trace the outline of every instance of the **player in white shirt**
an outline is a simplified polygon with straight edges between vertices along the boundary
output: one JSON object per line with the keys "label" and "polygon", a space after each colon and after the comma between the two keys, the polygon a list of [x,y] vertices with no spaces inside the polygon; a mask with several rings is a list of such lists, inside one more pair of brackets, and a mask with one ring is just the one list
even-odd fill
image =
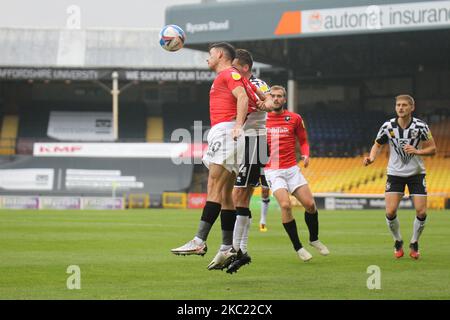
{"label": "player in white shirt", "polygon": [[416,210],[416,217],[413,227],[413,235],[410,242],[410,257],[418,260],[420,255],[418,244],[419,238],[425,226],[427,201],[427,194],[425,178],[426,172],[421,156],[433,156],[436,152],[436,146],[427,124],[421,120],[413,117],[412,113],[415,109],[415,102],[412,96],[406,95],[398,95],[395,106],[397,117],[385,122],[380,129],[369,156],[364,158],[364,165],[367,166],[374,162],[381,150],[384,144],[389,143],[390,155],[387,171],[387,180],[385,192],[386,212],[386,221],[395,241],[394,248],[394,254],[396,258],[400,258],[404,255],[402,238],[400,231],[399,221],[396,213],[404,194],[406,184],[410,194],[413,198],[413,203]]}

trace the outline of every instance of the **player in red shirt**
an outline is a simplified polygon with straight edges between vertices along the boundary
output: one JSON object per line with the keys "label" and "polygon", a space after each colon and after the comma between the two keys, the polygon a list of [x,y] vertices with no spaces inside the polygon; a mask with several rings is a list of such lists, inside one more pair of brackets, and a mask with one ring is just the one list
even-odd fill
{"label": "player in red shirt", "polygon": [[318,250],[321,255],[328,255],[329,251],[326,246],[322,244],[318,237],[319,228],[318,217],[318,213],[313,196],[305,178],[298,167],[295,153],[297,140],[299,141],[302,158],[305,168],[309,166],[309,147],[306,130],[301,116],[297,114],[283,109],[283,106],[286,102],[286,91],[284,87],[280,86],[271,86],[271,94],[275,108],[273,112],[269,113],[266,124],[270,153],[270,159],[265,168],[266,178],[272,191],[280,206],[282,213],[282,223],[300,259],[304,261],[310,260],[312,256],[302,245],[299,239],[296,222],[292,214],[292,208],[289,195],[291,194],[295,196],[305,208],[305,221],[308,227],[310,236],[309,243]]}
{"label": "player in red shirt", "polygon": [[232,250],[233,230],[236,218],[236,212],[232,197],[232,192],[236,178],[244,153],[244,142],[242,131],[248,113],[256,111],[260,104],[259,100],[265,100],[264,94],[239,73],[231,64],[236,55],[234,47],[227,43],[221,42],[210,46],[208,62],[209,68],[218,74],[210,90],[210,112],[211,128],[208,135],[208,150],[203,158],[203,162],[209,169],[207,193],[207,201],[204,207],[197,233],[193,240],[180,247],[170,250],[177,255],[204,255],[207,251],[206,240],[215,221],[221,214],[222,238],[222,245],[212,262],[208,265],[208,269],[219,269],[223,266],[227,266],[236,253]]}

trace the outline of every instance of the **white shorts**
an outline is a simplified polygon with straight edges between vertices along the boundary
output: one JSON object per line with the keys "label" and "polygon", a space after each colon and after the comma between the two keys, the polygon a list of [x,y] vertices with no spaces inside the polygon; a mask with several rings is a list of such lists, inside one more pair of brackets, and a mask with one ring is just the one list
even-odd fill
{"label": "white shorts", "polygon": [[307,180],[305,178],[302,174],[299,167],[297,165],[289,168],[283,169],[264,169],[267,181],[272,192],[274,192],[279,189],[287,189],[291,195],[297,188],[307,184]]}
{"label": "white shorts", "polygon": [[231,172],[235,172],[237,176],[239,171],[239,167],[244,160],[245,142],[243,133],[236,141],[232,138],[231,131],[235,124],[234,120],[233,122],[225,122],[217,124],[210,129],[207,139],[208,143],[208,149],[202,159],[204,164],[208,168],[211,163],[217,164],[222,166],[227,170]]}

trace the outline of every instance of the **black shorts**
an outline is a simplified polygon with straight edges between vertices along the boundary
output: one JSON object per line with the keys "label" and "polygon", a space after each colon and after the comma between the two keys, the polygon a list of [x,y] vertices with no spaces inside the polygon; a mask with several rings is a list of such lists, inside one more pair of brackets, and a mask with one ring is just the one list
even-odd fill
{"label": "black shorts", "polygon": [[389,175],[387,179],[385,193],[400,193],[404,194],[406,185],[408,186],[409,194],[412,195],[427,195],[426,185],[425,174],[421,174],[408,177],[404,177]]}
{"label": "black shorts", "polygon": [[261,186],[265,188],[269,188],[264,173],[263,169],[269,158],[269,148],[267,142],[267,137],[265,136],[245,136],[245,154],[244,163],[239,168],[239,173],[236,180],[235,187],[256,187]]}

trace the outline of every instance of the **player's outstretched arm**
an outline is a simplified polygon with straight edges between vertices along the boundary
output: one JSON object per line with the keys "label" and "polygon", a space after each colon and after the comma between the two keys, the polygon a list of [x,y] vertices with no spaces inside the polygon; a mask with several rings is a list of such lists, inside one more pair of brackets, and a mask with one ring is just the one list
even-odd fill
{"label": "player's outstretched arm", "polygon": [[264,94],[261,89],[258,88],[256,93],[260,99],[261,100],[257,102],[257,109],[261,111],[268,112],[269,112],[273,111],[274,107],[275,107],[273,101],[272,97],[271,97],[270,93],[268,93]]}
{"label": "player's outstretched arm", "polygon": [[369,156],[364,158],[363,162],[364,166],[367,166],[373,163],[381,151],[383,146],[384,145],[381,145],[376,142],[375,142],[371,149]]}
{"label": "player's outstretched arm", "polygon": [[274,105],[272,100],[268,101],[268,100],[264,101],[258,101],[257,104],[257,109],[261,111],[268,112],[270,112],[274,110]]}

